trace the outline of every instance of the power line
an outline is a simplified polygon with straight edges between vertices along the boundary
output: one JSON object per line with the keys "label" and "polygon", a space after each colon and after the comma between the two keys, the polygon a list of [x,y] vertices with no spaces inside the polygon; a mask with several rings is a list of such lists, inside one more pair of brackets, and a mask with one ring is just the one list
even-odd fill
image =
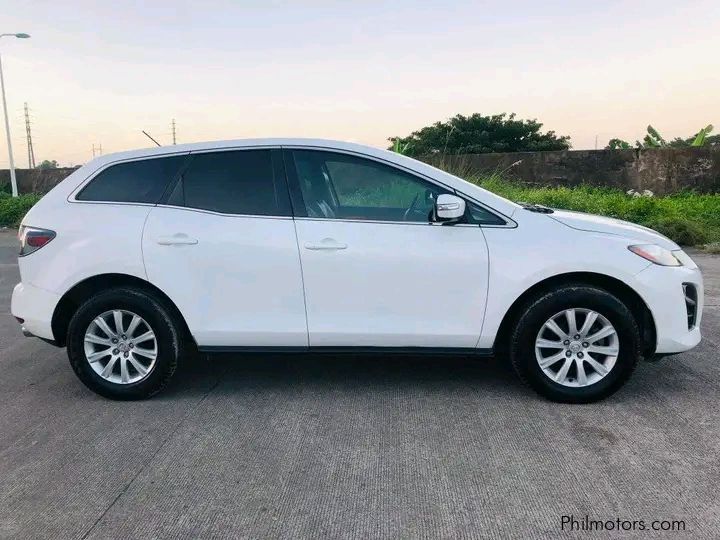
{"label": "power line", "polygon": [[35,160],[32,138],[30,120],[29,115],[29,111],[27,101],[24,104],[24,112],[26,132],[27,143],[28,159],[28,167],[32,169],[36,167]]}
{"label": "power line", "polygon": [[172,135],[173,145],[176,145],[176,125],[174,117],[172,120]]}

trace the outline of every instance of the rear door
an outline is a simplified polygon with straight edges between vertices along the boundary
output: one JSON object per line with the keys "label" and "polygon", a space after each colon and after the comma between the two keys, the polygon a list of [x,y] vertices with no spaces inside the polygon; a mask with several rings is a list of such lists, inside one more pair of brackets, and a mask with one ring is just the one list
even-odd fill
{"label": "rear door", "polygon": [[307,330],[299,256],[280,150],[268,148],[193,153],[188,164],[166,195],[164,202],[151,210],[143,234],[143,252],[148,278],[171,298],[182,312],[195,339],[200,347],[307,346]]}

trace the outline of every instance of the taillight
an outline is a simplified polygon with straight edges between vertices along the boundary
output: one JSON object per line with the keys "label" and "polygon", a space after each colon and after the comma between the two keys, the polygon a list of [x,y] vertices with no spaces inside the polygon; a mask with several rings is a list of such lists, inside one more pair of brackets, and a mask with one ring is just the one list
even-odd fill
{"label": "taillight", "polygon": [[19,256],[26,256],[38,250],[50,242],[56,236],[55,232],[50,230],[24,226],[19,229],[18,237],[20,242],[20,249]]}

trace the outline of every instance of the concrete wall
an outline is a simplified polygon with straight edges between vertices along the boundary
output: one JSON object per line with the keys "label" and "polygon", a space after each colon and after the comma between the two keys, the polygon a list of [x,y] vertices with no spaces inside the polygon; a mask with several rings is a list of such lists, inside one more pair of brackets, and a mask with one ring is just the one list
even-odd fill
{"label": "concrete wall", "polygon": [[487,174],[496,171],[506,171],[506,175],[521,182],[534,185],[573,186],[581,184],[615,187],[626,191],[630,189],[641,190],[648,189],[657,194],[666,194],[688,189],[706,193],[720,193],[720,146],[696,148],[631,150],[597,150],[530,152],[499,154],[481,154],[423,158],[427,162],[463,176],[471,174]]}
{"label": "concrete wall", "polygon": [[[58,168],[54,169],[16,169],[16,175],[18,186],[19,194],[36,192],[45,193],[73,172],[76,168]],[[9,169],[2,169],[0,172],[0,191],[11,192]]]}
{"label": "concrete wall", "polygon": [[[426,162],[446,168],[462,176],[473,174],[486,174],[495,171],[506,171],[506,175],[520,182],[535,185],[556,185],[573,186],[581,184],[614,187],[626,191],[630,189],[641,190],[648,189],[659,195],[690,189],[706,193],[720,193],[720,146],[697,148],[633,150],[597,150],[530,152],[499,154],[482,154],[423,158]],[[20,193],[46,192],[76,169],[59,168],[42,170],[16,169]],[[9,170],[0,170],[0,190],[9,191]]]}

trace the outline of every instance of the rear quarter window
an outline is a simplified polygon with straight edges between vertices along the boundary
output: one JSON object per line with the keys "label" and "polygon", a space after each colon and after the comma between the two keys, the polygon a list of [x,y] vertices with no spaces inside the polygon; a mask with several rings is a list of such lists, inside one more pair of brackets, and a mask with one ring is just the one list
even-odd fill
{"label": "rear quarter window", "polygon": [[175,177],[186,159],[184,155],[159,158],[153,158],[121,163],[113,165],[102,171],[85,186],[76,197],[77,200],[86,201],[142,203],[157,204],[161,198],[171,180]]}
{"label": "rear quarter window", "polygon": [[[267,149],[199,153],[193,155],[190,162],[169,198],[168,204],[228,214],[249,215],[282,215],[286,214],[280,207],[277,195],[279,191],[274,173],[271,150]],[[282,189],[287,193],[287,188],[283,184]]]}

